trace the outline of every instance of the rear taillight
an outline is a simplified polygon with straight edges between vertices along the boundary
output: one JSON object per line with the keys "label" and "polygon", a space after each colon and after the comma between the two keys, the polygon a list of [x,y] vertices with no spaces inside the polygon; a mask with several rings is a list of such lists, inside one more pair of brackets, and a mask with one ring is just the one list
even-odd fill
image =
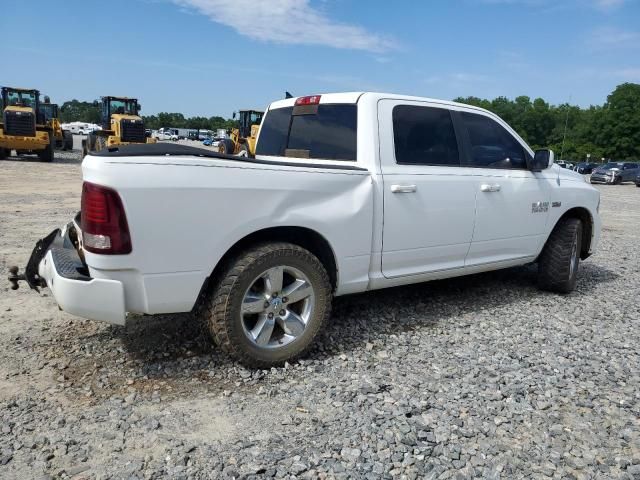
{"label": "rear taillight", "polygon": [[309,96],[301,97],[297,98],[295,102],[295,106],[308,105],[317,105],[320,103],[321,95],[312,95],[314,96]]}
{"label": "rear taillight", "polygon": [[131,253],[132,248],[128,225],[125,212],[120,197],[116,191],[110,188],[90,183],[84,181],[83,186],[81,204],[81,226],[84,249],[93,253],[114,255]]}

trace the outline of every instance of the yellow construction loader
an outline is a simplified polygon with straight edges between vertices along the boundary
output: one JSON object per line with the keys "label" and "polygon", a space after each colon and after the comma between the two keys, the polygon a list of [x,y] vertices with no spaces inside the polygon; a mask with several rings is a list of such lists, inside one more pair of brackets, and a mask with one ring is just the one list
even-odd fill
{"label": "yellow construction loader", "polygon": [[3,107],[2,118],[0,125],[0,160],[10,156],[13,149],[18,154],[37,154],[41,161],[51,162],[54,157],[55,140],[51,127],[47,125],[39,109],[39,91],[34,89],[27,89],[8,87],[2,87],[1,91]]}
{"label": "yellow construction loader", "polygon": [[[238,126],[229,132],[229,137],[224,139],[219,142],[219,153],[228,154],[244,157],[254,157],[257,138],[261,122],[264,115],[264,111],[250,110],[240,110],[238,117]],[[236,112],[233,112],[233,118],[236,119]]]}
{"label": "yellow construction loader", "polygon": [[97,130],[89,134],[83,142],[83,157],[89,153],[116,146],[133,144],[156,143],[157,139],[146,137],[143,119],[139,116],[140,106],[136,98],[107,96],[102,98],[101,123],[102,130]]}
{"label": "yellow construction loader", "polygon": [[67,130],[63,130],[59,118],[59,108],[57,104],[51,103],[48,96],[44,96],[44,101],[39,104],[39,109],[46,125],[50,127],[55,141],[55,148],[67,151],[73,149],[73,136],[71,132]]}

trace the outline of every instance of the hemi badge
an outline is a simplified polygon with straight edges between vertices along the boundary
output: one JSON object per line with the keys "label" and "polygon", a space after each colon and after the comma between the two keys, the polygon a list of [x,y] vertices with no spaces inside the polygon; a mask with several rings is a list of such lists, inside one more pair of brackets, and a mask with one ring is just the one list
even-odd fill
{"label": "hemi badge", "polygon": [[552,202],[552,207],[560,207],[562,204],[562,202]]}

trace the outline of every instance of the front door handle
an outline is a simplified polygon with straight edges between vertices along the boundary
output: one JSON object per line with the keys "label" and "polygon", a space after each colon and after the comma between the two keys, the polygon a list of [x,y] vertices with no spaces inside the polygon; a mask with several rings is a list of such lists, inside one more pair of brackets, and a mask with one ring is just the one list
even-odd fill
{"label": "front door handle", "polygon": [[404,185],[394,184],[392,185],[391,186],[391,192],[394,193],[412,193],[416,191],[417,189],[416,185]]}
{"label": "front door handle", "polygon": [[501,186],[498,184],[482,184],[480,188],[482,192],[497,192],[501,190]]}

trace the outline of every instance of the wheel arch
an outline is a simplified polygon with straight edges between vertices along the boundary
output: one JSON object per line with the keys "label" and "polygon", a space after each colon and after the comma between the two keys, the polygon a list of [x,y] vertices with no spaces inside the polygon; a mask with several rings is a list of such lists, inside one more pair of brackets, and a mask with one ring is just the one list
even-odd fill
{"label": "wheel arch", "polygon": [[317,257],[327,271],[334,292],[338,286],[338,266],[335,253],[327,239],[316,231],[306,227],[294,226],[276,226],[262,229],[249,234],[239,240],[226,251],[214,269],[205,285],[217,282],[227,268],[231,260],[241,252],[257,244],[271,242],[285,242],[294,244],[306,249]]}
{"label": "wheel arch", "polygon": [[593,237],[594,220],[590,211],[584,207],[573,207],[565,212],[557,221],[553,229],[563,220],[567,218],[576,218],[581,220],[583,226],[582,233],[582,237],[580,257],[583,260],[589,257],[591,244]]}

